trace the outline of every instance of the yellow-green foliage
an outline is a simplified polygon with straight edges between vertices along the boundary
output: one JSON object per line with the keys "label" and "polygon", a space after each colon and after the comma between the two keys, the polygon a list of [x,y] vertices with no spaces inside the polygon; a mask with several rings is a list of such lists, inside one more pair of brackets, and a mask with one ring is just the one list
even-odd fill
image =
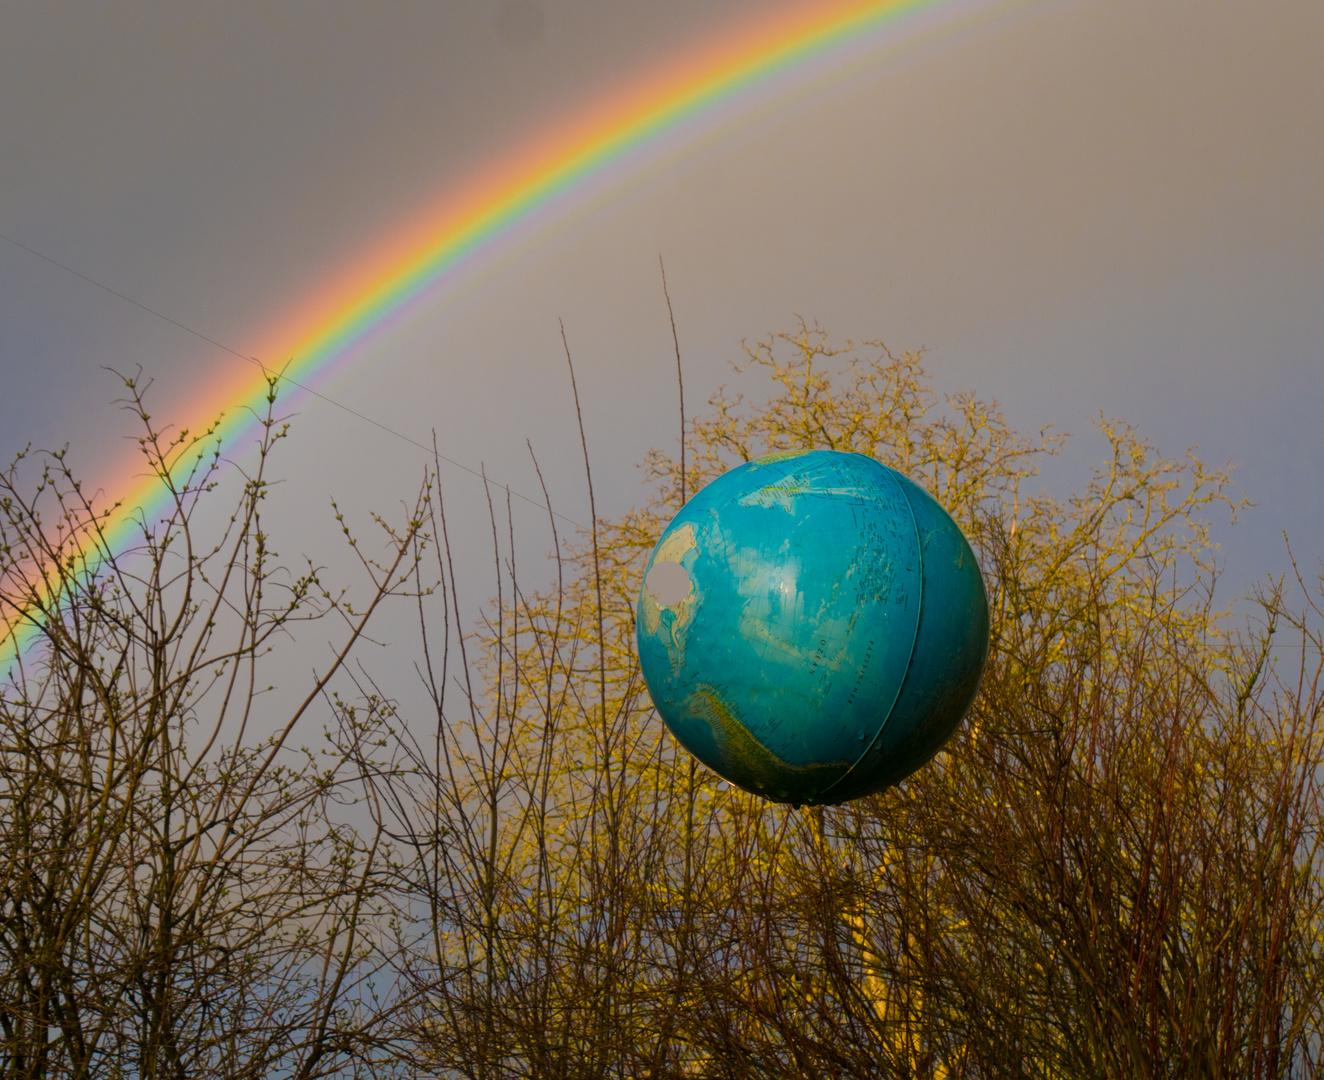
{"label": "yellow-green foliage", "polygon": [[[435,880],[435,966],[419,968],[433,1019],[417,1029],[433,1066],[470,1075],[955,1076],[1317,1076],[1321,1024],[1320,697],[1315,597],[1302,583],[1295,615],[1278,586],[1257,600],[1258,619],[1241,635],[1211,605],[1216,570],[1207,514],[1235,511],[1226,470],[1161,456],[1127,424],[1100,419],[1106,457],[1068,499],[1037,489],[1038,465],[1063,445],[1055,432],[1015,433],[995,405],[966,392],[940,400],[915,353],[892,355],[879,343],[833,348],[822,330],[804,326],[747,348],[739,392],[721,392],[686,432],[686,462],[655,450],[645,464],[654,495],[630,513],[560,547],[557,588],[525,593],[511,570],[487,628],[467,644],[476,680],[464,701],[439,702],[444,763],[437,787],[439,827],[448,831]],[[865,452],[908,474],[937,497],[970,537],[988,582],[994,630],[988,672],[969,718],[944,754],[897,789],[841,808],[800,812],[727,787],[676,747],[649,706],[634,654],[633,615],[643,562],[681,498],[736,463],[777,450],[817,447]],[[1286,634],[1296,647],[1282,666],[1272,652]]]}

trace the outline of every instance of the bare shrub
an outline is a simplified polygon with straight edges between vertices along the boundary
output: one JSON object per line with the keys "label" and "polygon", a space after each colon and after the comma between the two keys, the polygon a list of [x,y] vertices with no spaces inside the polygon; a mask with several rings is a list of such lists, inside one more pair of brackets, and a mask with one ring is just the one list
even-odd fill
{"label": "bare shrub", "polygon": [[[371,585],[361,611],[324,585],[316,566],[294,574],[281,565],[262,523],[269,457],[285,428],[268,412],[253,473],[242,477],[238,502],[219,528],[200,529],[197,520],[224,472],[212,433],[166,437],[150,425],[137,380],[128,379],[129,405],[141,420],[143,459],[168,499],[158,522],[141,521],[137,543],[126,550],[112,549],[108,513],[93,505],[58,454],[43,455],[41,476],[26,494],[16,465],[0,477],[0,607],[11,664],[0,694],[0,1073],[7,1077],[311,1077],[351,1071],[382,1059],[385,1023],[395,1005],[395,965],[381,949],[380,923],[396,910],[388,843],[373,807],[378,787],[400,773],[384,748],[390,717],[381,702],[350,706],[331,697],[332,685],[380,603],[402,588],[421,537],[419,515],[388,536],[384,563],[365,562]],[[338,621],[339,652],[280,717],[262,700],[274,661],[295,625],[310,620]],[[320,746],[299,741],[316,715],[328,726]]]}

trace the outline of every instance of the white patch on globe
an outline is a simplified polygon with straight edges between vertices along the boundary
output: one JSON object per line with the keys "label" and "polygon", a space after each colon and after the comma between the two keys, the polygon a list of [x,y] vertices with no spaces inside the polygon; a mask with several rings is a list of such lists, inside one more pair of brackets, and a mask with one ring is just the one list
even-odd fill
{"label": "white patch on globe", "polygon": [[661,607],[665,608],[681,602],[690,594],[692,587],[690,575],[679,562],[665,561],[659,562],[655,561],[645,578],[645,587],[650,597]]}

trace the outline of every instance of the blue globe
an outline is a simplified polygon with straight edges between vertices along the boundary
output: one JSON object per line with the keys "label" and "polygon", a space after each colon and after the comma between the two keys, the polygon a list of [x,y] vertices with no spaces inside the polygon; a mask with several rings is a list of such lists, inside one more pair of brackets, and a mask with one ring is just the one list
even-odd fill
{"label": "blue globe", "polygon": [[647,564],[637,610],[637,639],[643,675],[654,704],[673,735],[704,764],[731,782],[768,799],[796,804],[837,804],[894,786],[934,756],[958,726],[976,693],[988,650],[988,612],[983,580],[967,540],[943,508],[905,476],[864,455],[818,450],[779,453],[738,466],[706,486],[686,504],[664,531]]}

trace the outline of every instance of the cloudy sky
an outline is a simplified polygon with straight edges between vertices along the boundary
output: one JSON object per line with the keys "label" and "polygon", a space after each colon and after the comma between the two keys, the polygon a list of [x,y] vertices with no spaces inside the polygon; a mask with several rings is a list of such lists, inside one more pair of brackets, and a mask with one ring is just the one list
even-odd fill
{"label": "cloudy sky", "polygon": [[[524,439],[533,441],[563,512],[587,520],[558,319],[574,350],[601,502],[613,513],[639,497],[642,453],[675,442],[674,364],[657,260],[665,258],[693,404],[729,379],[742,342],[812,319],[842,337],[883,339],[895,350],[926,346],[936,385],[994,396],[1021,428],[1053,423],[1077,436],[1052,484],[1080,483],[1102,448],[1090,421],[1101,412],[1130,419],[1168,454],[1196,445],[1210,462],[1232,460],[1255,509],[1217,533],[1237,587],[1283,565],[1283,530],[1311,568],[1323,554],[1324,244],[1324,6],[1307,0],[947,0],[919,30],[894,29],[833,71],[770,83],[738,110],[684,129],[422,307],[318,390],[424,443],[435,428],[444,455],[535,492]],[[0,11],[0,235],[0,302],[0,452],[69,443],[77,466],[113,488],[131,430],[106,367],[151,375],[155,415],[166,419],[241,360],[106,289],[248,355],[270,347],[268,329],[494,158],[552,131],[647,69],[767,17],[770,0],[269,0],[175,3],[8,0]],[[329,522],[328,500],[386,508],[412,491],[423,462],[417,449],[314,398],[304,398],[281,464],[291,521],[316,532]],[[442,478],[461,503],[482,493],[468,474],[454,468]]]}

